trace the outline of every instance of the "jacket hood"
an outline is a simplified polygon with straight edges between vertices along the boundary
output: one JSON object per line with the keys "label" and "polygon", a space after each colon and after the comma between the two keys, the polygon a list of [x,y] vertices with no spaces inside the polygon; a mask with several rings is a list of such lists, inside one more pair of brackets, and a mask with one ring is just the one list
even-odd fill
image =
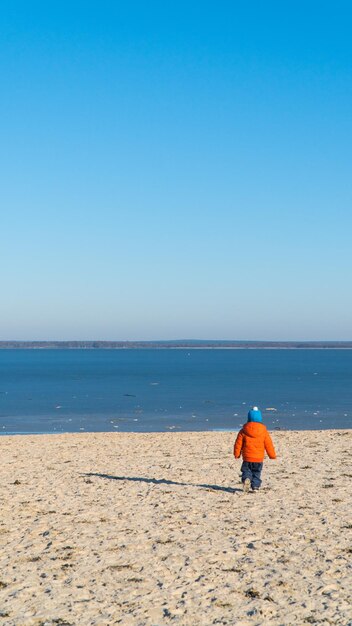
{"label": "jacket hood", "polygon": [[265,425],[261,423],[257,422],[248,422],[243,426],[242,430],[247,436],[255,438],[256,437],[261,433],[263,433],[266,429]]}

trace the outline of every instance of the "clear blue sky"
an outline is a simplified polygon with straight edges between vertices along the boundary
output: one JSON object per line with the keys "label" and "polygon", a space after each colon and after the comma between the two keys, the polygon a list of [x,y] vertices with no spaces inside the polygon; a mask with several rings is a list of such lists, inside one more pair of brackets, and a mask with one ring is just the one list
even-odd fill
{"label": "clear blue sky", "polygon": [[45,2],[8,0],[0,4],[1,276],[0,339],[140,339],[191,338],[266,339],[351,339],[352,299],[351,283],[352,193],[351,183],[352,143],[352,6],[350,2],[298,1],[153,1]]}

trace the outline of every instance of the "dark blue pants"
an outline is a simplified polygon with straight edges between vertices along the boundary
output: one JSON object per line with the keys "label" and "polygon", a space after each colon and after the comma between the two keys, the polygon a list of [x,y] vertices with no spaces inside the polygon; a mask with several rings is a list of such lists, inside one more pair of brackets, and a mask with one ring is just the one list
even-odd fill
{"label": "dark blue pants", "polygon": [[241,468],[242,476],[242,482],[244,483],[245,479],[249,478],[251,482],[252,489],[259,489],[262,483],[261,478],[261,472],[263,467],[263,463],[249,462],[243,461]]}

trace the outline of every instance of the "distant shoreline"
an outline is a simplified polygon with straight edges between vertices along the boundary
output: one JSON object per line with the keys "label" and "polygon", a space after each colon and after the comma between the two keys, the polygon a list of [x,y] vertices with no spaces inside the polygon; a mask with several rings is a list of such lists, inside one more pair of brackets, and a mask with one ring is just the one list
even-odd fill
{"label": "distant shoreline", "polygon": [[199,350],[210,349],[233,350],[274,349],[278,350],[287,349],[297,350],[302,349],[329,350],[352,350],[352,341],[313,341],[287,342],[279,341],[275,342],[255,341],[246,341],[188,340],[177,340],[173,341],[0,341],[0,350],[36,349],[41,350],[56,349],[75,350],[79,349],[96,350],[115,350],[158,349],[162,350],[169,349],[176,349]]}

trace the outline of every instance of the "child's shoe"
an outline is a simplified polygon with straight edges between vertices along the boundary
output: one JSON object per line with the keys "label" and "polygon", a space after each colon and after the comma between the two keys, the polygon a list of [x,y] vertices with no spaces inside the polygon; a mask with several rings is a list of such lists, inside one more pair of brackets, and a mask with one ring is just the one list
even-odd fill
{"label": "child's shoe", "polygon": [[246,478],[243,484],[243,491],[246,493],[248,493],[250,489],[251,483],[250,479],[248,478]]}

